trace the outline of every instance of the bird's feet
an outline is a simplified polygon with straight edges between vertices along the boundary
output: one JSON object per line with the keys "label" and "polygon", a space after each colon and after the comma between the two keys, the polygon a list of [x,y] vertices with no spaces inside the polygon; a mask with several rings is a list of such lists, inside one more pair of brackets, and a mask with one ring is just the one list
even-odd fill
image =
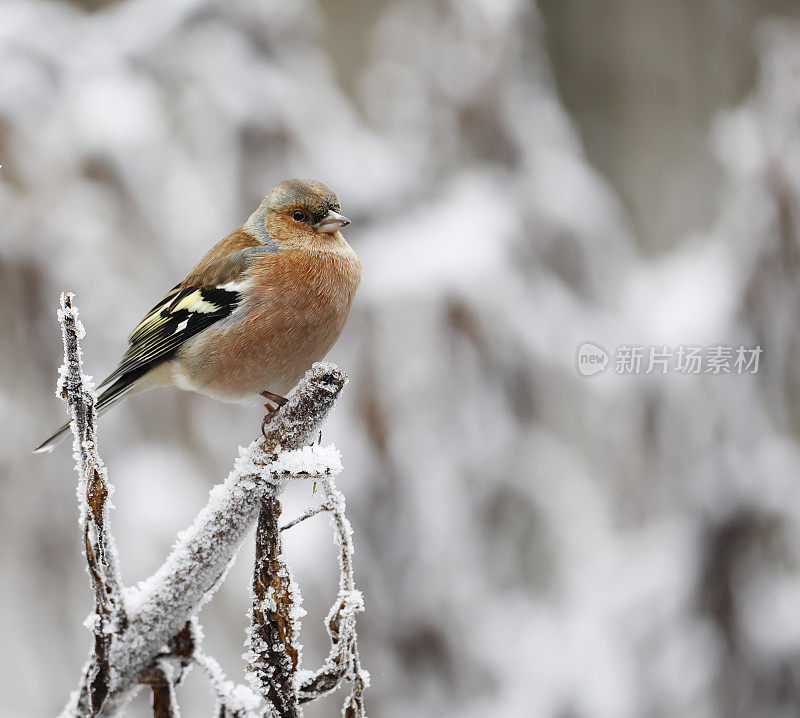
{"label": "bird's feet", "polygon": [[268,400],[266,407],[270,410],[270,402],[271,402],[277,405],[272,411],[276,411],[280,407],[286,404],[288,400],[284,397],[265,390],[261,392],[261,396]]}
{"label": "bird's feet", "polygon": [[286,404],[288,400],[284,397],[265,390],[261,394],[261,396],[268,400],[265,404],[266,413],[262,421],[262,425],[261,430],[263,435],[266,436],[266,430],[272,419],[277,412],[279,408]]}

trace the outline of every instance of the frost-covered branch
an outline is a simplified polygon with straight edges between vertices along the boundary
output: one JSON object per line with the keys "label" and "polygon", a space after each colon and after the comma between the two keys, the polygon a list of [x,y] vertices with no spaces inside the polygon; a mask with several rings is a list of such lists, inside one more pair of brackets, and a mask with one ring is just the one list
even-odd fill
{"label": "frost-covered branch", "polygon": [[159,659],[151,673],[154,679],[151,684],[153,693],[153,708],[154,718],[180,718],[180,712],[178,707],[174,689],[175,683],[172,677],[172,667],[163,659]]}
{"label": "frost-covered branch", "polygon": [[[263,697],[274,713],[282,718],[296,718],[302,714],[298,692],[301,682],[298,670],[301,656],[300,633],[300,620],[305,613],[301,605],[301,596],[283,556],[279,522],[281,509],[276,490],[262,500],[256,535],[256,554],[253,584],[253,600],[248,638],[248,671],[253,687]],[[338,453],[332,446],[324,449],[315,446],[284,453],[276,465],[291,475],[318,478],[325,483],[327,503],[305,512],[291,526],[324,510],[337,510],[336,498],[326,490],[341,467]],[[326,690],[306,695],[305,701],[312,700],[330,692]],[[348,558],[349,575],[352,582],[352,569]]]}
{"label": "frost-covered branch", "polygon": [[[86,555],[96,599],[96,611],[90,622],[96,639],[78,690],[73,693],[62,716],[109,716],[118,713],[140,685],[152,686],[154,714],[165,718],[179,715],[174,689],[192,663],[201,664],[209,674],[219,702],[218,715],[242,718],[270,715],[301,716],[300,704],[327,694],[348,679],[354,688],[345,705],[346,716],[364,716],[362,694],[369,675],[360,668],[355,631],[355,613],[362,609],[361,595],[353,586],[351,528],[344,515],[344,500],[332,483],[342,466],[335,447],[309,446],[347,381],[345,375],[332,365],[320,363],[311,368],[288,401],[269,419],[264,436],[242,451],[226,481],[212,489],[209,500],[188,529],[181,532],[167,560],[151,578],[128,590],[122,587],[114,541],[109,528],[107,501],[113,490],[96,449],[94,396],[89,379],[82,373],[80,343],[83,333],[71,295],[63,295],[60,315],[66,356],[59,387],[72,413]],[[322,510],[331,511],[340,551],[340,592],[327,620],[332,647],[327,663],[316,673],[300,671],[299,619],[302,614],[301,597],[282,554],[279,524],[281,489],[292,479],[323,481],[326,503],[302,515],[297,522]],[[226,681],[214,659],[198,650],[202,635],[195,616],[224,578],[246,534],[258,516],[249,663],[250,676],[262,699],[250,690]]]}
{"label": "frost-covered branch", "polygon": [[195,662],[205,671],[208,676],[217,700],[217,704],[214,715],[220,718],[261,718],[263,713],[263,705],[259,697],[244,685],[237,685],[227,679],[217,661],[211,656],[200,651],[196,651],[194,658]]}
{"label": "frost-covered branch", "polygon": [[119,642],[119,650],[113,654],[114,663],[119,667],[120,681],[114,697],[122,702],[133,685],[133,679],[149,666],[164,644],[181,628],[188,618],[196,614],[222,580],[247,531],[255,520],[263,497],[285,480],[284,449],[298,449],[317,434],[318,428],[331,409],[346,380],[345,376],[332,365],[316,364],[307,374],[287,403],[279,409],[264,438],[256,441],[240,456],[226,482],[212,489],[209,502],[189,529],[181,533],[168,559],[154,575],[127,594],[130,611],[130,626]]}
{"label": "frost-covered branch", "polygon": [[124,603],[116,549],[109,523],[108,501],[113,492],[106,469],[98,454],[95,429],[97,417],[95,409],[96,397],[90,380],[83,372],[80,340],[85,334],[72,293],[62,293],[59,315],[64,349],[64,362],[60,370],[58,393],[68,404],[72,420],[74,458],[79,479],[77,491],[80,508],[80,523],[83,529],[84,551],[95,597],[95,613],[90,619],[94,637],[94,647],[85,671],[78,701],[78,713],[85,714],[97,712],[105,702],[113,681],[110,657],[114,636],[128,629],[128,620]]}
{"label": "frost-covered branch", "polygon": [[301,713],[296,692],[295,677],[300,658],[299,634],[300,630],[300,619],[305,613],[300,604],[300,596],[283,555],[278,520],[282,509],[274,493],[262,500],[256,532],[256,551],[251,616],[248,640],[248,670],[252,685],[281,718],[297,718]]}
{"label": "frost-covered branch", "polygon": [[331,521],[334,531],[334,539],[339,549],[339,562],[340,572],[338,596],[326,619],[326,626],[331,642],[331,650],[323,666],[300,682],[298,694],[301,703],[309,702],[332,692],[346,679],[352,683],[351,693],[345,701],[343,711],[344,718],[365,718],[363,692],[369,685],[369,673],[361,667],[356,630],[356,614],[364,609],[363,596],[355,587],[352,558],[354,552],[351,525],[345,514],[345,499],[335,486],[332,476],[323,481],[325,500],[324,504],[331,512]]}
{"label": "frost-covered branch", "polygon": [[307,510],[303,513],[280,527],[280,531],[285,531],[318,514],[324,512],[331,510],[326,504],[321,504]]}

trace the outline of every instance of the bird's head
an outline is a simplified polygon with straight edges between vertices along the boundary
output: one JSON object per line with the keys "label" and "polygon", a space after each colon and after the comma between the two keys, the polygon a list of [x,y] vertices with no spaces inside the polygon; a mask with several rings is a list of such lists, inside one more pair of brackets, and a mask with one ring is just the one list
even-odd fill
{"label": "bird's head", "polygon": [[319,246],[327,242],[340,239],[339,230],[351,222],[340,213],[340,205],[338,197],[325,185],[315,180],[307,179],[289,179],[280,183],[267,194],[258,209],[245,226],[260,235],[264,232],[281,246]]}

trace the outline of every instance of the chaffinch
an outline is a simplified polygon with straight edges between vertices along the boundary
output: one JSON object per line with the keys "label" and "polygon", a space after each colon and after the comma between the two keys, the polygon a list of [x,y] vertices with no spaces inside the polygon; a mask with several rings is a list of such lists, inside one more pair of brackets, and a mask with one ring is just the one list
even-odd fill
{"label": "chaffinch", "polygon": [[[128,348],[116,368],[102,383],[96,406],[100,412],[131,394],[172,385],[230,402],[258,403],[261,396],[279,405],[314,362],[323,359],[339,337],[348,316],[361,276],[361,261],[339,231],[351,222],[341,214],[338,197],[322,183],[307,179],[289,179],[272,189],[245,223],[210,249],[181,282],[171,289],[130,334]],[[69,429],[68,422],[34,451],[51,451]]]}

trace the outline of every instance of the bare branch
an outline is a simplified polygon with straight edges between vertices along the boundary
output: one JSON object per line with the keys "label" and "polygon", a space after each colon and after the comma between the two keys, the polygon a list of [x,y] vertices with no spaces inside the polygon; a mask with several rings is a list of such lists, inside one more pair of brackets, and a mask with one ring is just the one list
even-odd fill
{"label": "bare branch", "polygon": [[330,511],[330,507],[325,504],[321,504],[317,506],[307,510],[303,513],[280,527],[280,531],[284,531],[289,529],[306,520],[323,512]]}
{"label": "bare branch", "polygon": [[248,641],[250,647],[248,668],[252,684],[281,718],[296,718],[301,714],[295,688],[295,673],[298,667],[300,655],[299,638],[299,619],[304,611],[300,608],[290,570],[283,557],[278,521],[281,510],[279,500],[272,494],[263,499],[257,526],[255,567],[253,582],[253,601]]}
{"label": "bare branch", "polygon": [[352,527],[345,514],[345,498],[336,488],[333,478],[324,480],[325,505],[330,507],[335,542],[339,548],[340,579],[337,601],[333,604],[326,620],[326,625],[331,641],[331,650],[323,666],[303,681],[298,689],[299,703],[307,703],[332,692],[345,680],[351,681],[353,685],[351,693],[345,701],[342,711],[346,717],[365,718],[363,693],[369,684],[369,673],[361,667],[356,635],[356,614],[364,610],[362,594],[355,587],[352,559],[354,551],[352,540]]}
{"label": "bare branch", "polygon": [[110,529],[107,502],[113,491],[106,469],[98,454],[95,430],[96,423],[95,396],[90,382],[83,372],[80,340],[85,333],[78,316],[78,310],[73,306],[74,294],[62,293],[59,313],[64,349],[64,363],[60,371],[59,394],[67,401],[72,418],[73,444],[79,481],[80,520],[83,530],[84,551],[95,596],[95,614],[93,623],[94,645],[79,699],[86,711],[98,712],[104,704],[112,681],[109,662],[114,636],[127,628],[128,622],[123,597],[115,543]]}
{"label": "bare branch", "polygon": [[154,718],[180,718],[180,713],[174,691],[174,685],[171,678],[172,671],[170,666],[160,659],[152,671],[152,673],[155,679],[152,685],[153,699],[153,710]]}

